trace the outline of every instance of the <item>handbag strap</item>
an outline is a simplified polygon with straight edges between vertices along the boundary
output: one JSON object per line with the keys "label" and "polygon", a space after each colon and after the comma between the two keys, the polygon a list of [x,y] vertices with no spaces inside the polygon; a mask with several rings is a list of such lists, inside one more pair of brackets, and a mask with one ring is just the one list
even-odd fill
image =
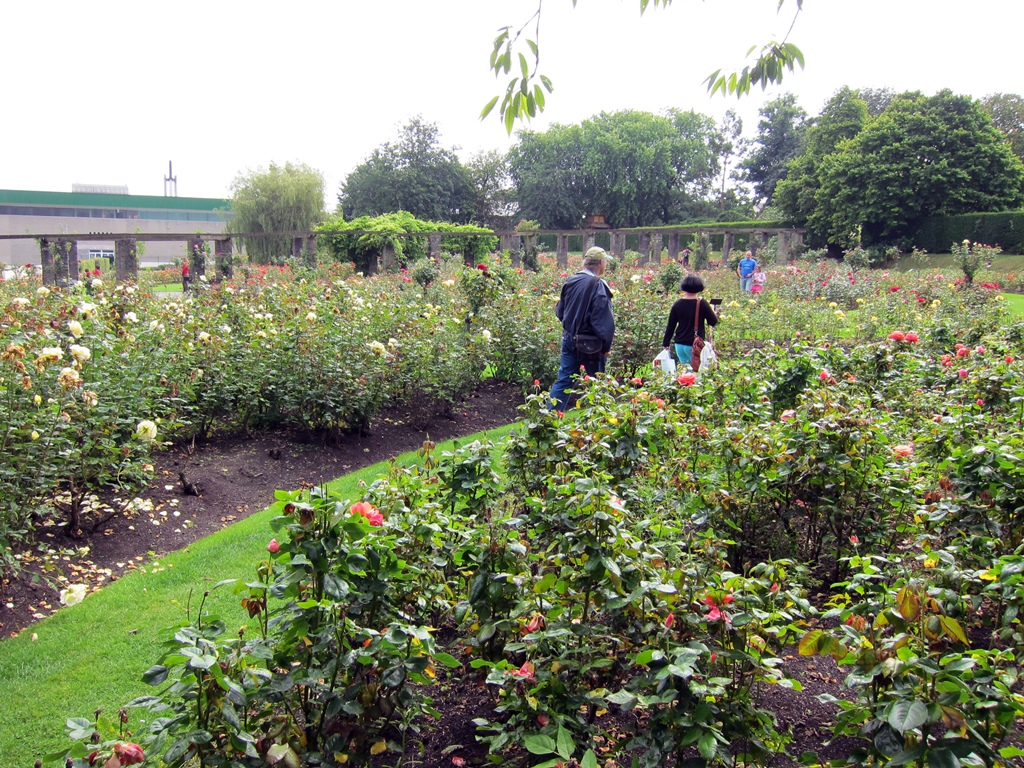
{"label": "handbag strap", "polygon": [[699,319],[701,307],[701,300],[699,295],[696,300],[695,312],[694,327],[694,338],[698,338]]}
{"label": "handbag strap", "polygon": [[577,335],[580,331],[580,329],[589,315],[589,311],[595,289],[600,280],[599,276],[593,275],[588,287],[583,305],[584,309],[577,318],[576,326],[573,331],[573,336]]}

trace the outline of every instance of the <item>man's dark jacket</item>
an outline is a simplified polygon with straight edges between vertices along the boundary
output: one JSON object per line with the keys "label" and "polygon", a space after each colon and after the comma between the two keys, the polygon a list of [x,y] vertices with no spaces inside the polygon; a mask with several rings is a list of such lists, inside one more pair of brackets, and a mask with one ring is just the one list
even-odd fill
{"label": "man's dark jacket", "polygon": [[[611,307],[612,292],[604,281],[588,272],[578,272],[562,284],[561,297],[555,308],[556,317],[562,322],[564,331],[568,334],[580,333],[598,336],[603,342],[602,352],[609,352],[614,337],[615,325]],[[589,306],[584,306],[589,291],[590,283],[596,279],[597,284],[594,288]]]}

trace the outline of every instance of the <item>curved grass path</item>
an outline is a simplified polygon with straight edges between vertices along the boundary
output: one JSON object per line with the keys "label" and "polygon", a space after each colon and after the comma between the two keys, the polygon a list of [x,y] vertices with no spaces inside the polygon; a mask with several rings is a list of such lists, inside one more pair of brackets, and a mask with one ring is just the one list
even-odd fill
{"label": "curved grass path", "polygon": [[[0,641],[0,764],[14,768],[29,768],[40,756],[70,747],[64,725],[66,718],[91,716],[97,708],[116,716],[116,709],[136,697],[155,690],[141,681],[141,675],[159,658],[158,644],[167,637],[167,629],[184,621],[191,594],[191,614],[194,618],[204,591],[223,579],[250,578],[257,562],[265,557],[265,547],[271,536],[269,510],[265,510],[170,555],[156,559],[88,597],[82,604],[63,609],[21,633],[18,637]],[[223,618],[232,633],[250,620],[230,590],[217,590],[207,598],[205,613]],[[361,497],[360,481],[370,482],[387,471],[388,462],[381,462],[330,482],[330,489],[354,500]],[[500,446],[512,425],[457,439],[460,444],[485,436]],[[399,456],[398,462],[407,466],[417,462],[415,451]],[[438,451],[452,451],[456,439],[439,444]],[[132,728],[148,712],[132,712]]]}

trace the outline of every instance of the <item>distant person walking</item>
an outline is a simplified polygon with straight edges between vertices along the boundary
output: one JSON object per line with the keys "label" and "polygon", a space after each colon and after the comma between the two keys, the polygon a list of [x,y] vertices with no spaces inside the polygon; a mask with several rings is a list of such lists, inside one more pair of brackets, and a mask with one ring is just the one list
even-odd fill
{"label": "distant person walking", "polygon": [[[604,371],[606,362],[614,336],[615,324],[611,306],[612,292],[601,276],[605,273],[606,261],[612,258],[601,247],[592,247],[584,254],[583,269],[568,279],[562,286],[560,299],[555,308],[556,317],[562,322],[563,330],[559,374],[549,393],[557,411],[566,411],[569,399],[568,390],[574,377],[579,376],[581,367],[591,376]],[[596,351],[588,352],[579,348],[585,344],[581,336],[599,340]]]}
{"label": "distant person walking", "polygon": [[752,252],[748,250],[740,261],[737,267],[737,274],[740,280],[740,286],[742,291],[747,292],[751,292],[753,281],[753,276],[758,264],[754,258]]}
{"label": "distant person walking", "polygon": [[181,272],[183,294],[189,292],[191,283],[189,266],[187,258],[183,260]]}

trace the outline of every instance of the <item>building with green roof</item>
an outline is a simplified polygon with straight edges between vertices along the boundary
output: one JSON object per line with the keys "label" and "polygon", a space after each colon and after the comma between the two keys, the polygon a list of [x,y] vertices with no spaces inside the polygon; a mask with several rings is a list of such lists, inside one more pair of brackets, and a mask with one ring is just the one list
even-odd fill
{"label": "building with green roof", "polygon": [[[127,188],[75,185],[73,192],[56,192],[0,189],[0,235],[25,235],[20,239],[0,239],[0,263],[16,265],[39,263],[39,247],[34,235],[61,235],[73,239],[75,234],[110,234],[112,239],[83,242],[79,255],[80,260],[98,257],[112,258],[115,238],[136,233],[191,234],[198,232],[218,234],[226,231],[231,201],[226,199],[132,195],[127,193]],[[185,255],[186,242],[148,242],[141,261],[142,266],[169,263]]]}

